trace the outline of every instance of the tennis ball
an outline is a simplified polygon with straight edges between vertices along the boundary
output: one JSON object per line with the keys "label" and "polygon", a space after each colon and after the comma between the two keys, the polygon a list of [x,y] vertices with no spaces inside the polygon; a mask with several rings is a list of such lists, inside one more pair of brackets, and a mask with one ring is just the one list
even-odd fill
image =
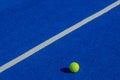
{"label": "tennis ball", "polygon": [[69,70],[74,73],[78,72],[80,68],[79,64],[76,62],[72,62],[69,67]]}

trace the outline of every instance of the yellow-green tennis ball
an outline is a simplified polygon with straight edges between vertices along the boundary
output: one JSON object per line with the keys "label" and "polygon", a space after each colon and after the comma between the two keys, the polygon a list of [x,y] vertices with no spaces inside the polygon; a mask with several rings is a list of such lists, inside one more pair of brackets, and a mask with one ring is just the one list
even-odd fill
{"label": "yellow-green tennis ball", "polygon": [[69,67],[69,70],[74,73],[78,72],[80,68],[79,64],[76,62],[72,62]]}

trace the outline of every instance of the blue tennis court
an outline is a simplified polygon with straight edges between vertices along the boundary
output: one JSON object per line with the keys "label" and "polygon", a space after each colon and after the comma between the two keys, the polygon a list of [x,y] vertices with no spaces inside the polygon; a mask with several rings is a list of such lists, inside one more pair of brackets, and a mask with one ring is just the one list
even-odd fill
{"label": "blue tennis court", "polygon": [[[120,80],[120,1],[116,0],[71,0],[31,0],[0,0],[0,80]],[[79,63],[81,67],[80,71],[77,73],[71,73],[66,70],[69,66],[69,64],[74,61]],[[73,28],[76,27],[76,29]]]}

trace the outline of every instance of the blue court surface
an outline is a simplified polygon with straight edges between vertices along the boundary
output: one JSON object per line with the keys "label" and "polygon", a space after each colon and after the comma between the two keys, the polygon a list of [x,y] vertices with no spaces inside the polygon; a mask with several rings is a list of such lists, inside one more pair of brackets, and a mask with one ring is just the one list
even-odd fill
{"label": "blue court surface", "polygon": [[[0,0],[0,80],[120,80],[120,5],[120,1],[114,0]],[[18,58],[26,52],[33,49],[33,48],[54,36],[67,29],[79,22],[85,19],[103,9],[110,5],[115,3],[115,2],[119,4],[113,8],[105,13],[84,24],[84,25],[79,28],[60,38],[53,42],[49,45],[43,47],[43,49],[40,49],[30,56],[25,58],[25,59],[17,62],[14,65],[9,62],[12,61],[18,61],[14,58]],[[69,64],[74,61],[79,63],[81,67],[79,73],[70,73],[68,70]],[[10,67],[3,70],[6,66],[8,62]]]}

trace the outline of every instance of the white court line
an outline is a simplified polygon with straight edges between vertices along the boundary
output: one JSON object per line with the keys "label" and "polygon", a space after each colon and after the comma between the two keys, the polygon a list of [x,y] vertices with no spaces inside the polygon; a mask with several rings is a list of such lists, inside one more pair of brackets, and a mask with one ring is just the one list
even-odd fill
{"label": "white court line", "polygon": [[54,36],[40,44],[29,50],[21,55],[10,61],[0,67],[0,73],[1,73],[6,70],[18,63],[22,61],[30,56],[34,54],[38,51],[42,49],[51,44],[57,40],[58,40],[63,37],[77,29],[91,21],[100,16],[114,8],[118,6],[119,4],[120,6],[120,1],[117,1],[115,2],[101,10],[92,15],[87,18],[86,18],[72,26],[68,28]]}

